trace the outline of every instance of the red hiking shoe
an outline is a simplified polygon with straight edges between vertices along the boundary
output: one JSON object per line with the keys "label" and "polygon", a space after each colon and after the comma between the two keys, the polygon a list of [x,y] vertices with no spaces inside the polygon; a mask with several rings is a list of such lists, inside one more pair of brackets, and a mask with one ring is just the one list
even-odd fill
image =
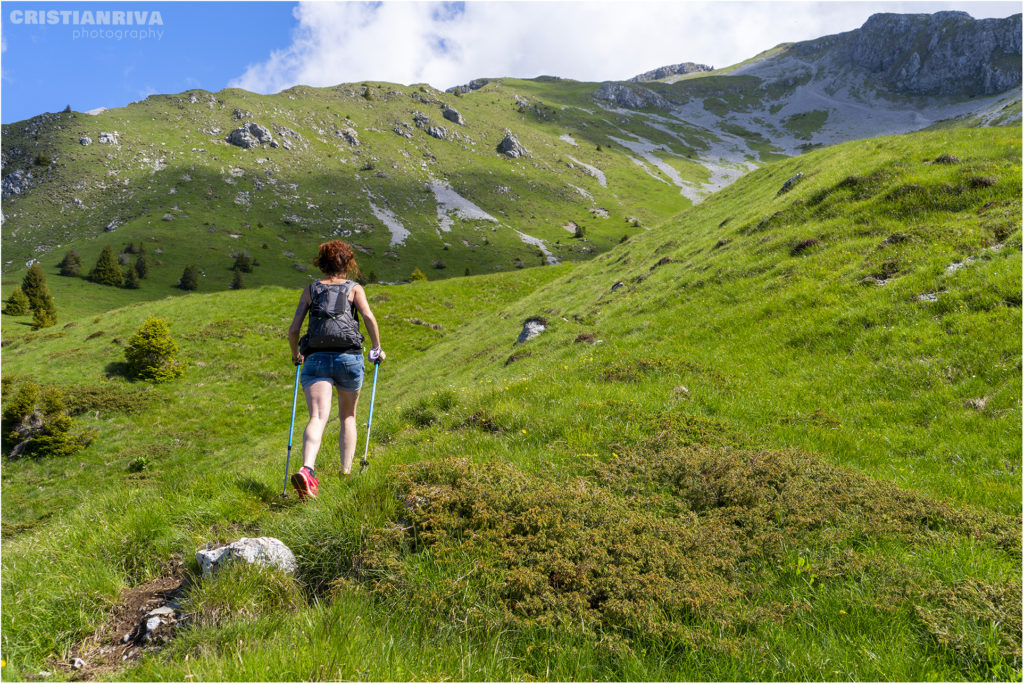
{"label": "red hiking shoe", "polygon": [[318,478],[312,477],[306,469],[304,467],[291,476],[291,482],[301,499],[305,499],[307,495],[312,498],[317,498],[318,492]]}

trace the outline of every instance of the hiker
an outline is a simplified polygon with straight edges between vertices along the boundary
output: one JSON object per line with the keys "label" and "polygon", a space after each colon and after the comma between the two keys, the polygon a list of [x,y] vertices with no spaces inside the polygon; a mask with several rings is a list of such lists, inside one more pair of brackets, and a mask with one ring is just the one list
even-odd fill
{"label": "hiker", "polygon": [[[362,335],[359,331],[359,314],[363,317],[372,345],[369,355],[372,362],[379,363],[386,358],[381,347],[377,323],[369,307],[364,289],[349,277],[359,276],[359,272],[352,247],[343,241],[335,240],[321,244],[314,262],[324,277],[310,284],[302,292],[288,334],[293,363],[301,366],[301,381],[310,416],[303,435],[303,467],[290,478],[301,498],[317,496],[319,483],[314,466],[331,409],[332,388],[337,388],[341,426],[339,446],[343,476],[350,474],[357,440],[355,412],[363,377]],[[301,326],[308,311],[310,320],[306,335],[300,339]]]}

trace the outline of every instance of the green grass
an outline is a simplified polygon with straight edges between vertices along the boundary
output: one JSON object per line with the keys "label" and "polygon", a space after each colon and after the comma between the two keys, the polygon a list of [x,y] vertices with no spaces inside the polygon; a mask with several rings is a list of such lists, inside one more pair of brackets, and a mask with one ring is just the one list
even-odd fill
{"label": "green grass", "polygon": [[[292,380],[284,334],[298,292],[275,287],[177,297],[63,318],[74,325],[30,334],[4,316],[5,394],[29,378],[81,391],[77,422],[99,434],[75,459],[3,462],[3,652],[10,680],[47,668],[93,630],[122,590],[165,572],[174,556],[187,560],[206,541],[274,535],[295,550],[300,570],[294,580],[239,571],[196,585],[187,598],[196,621],[164,650],[115,675],[117,679],[282,680],[314,679],[879,680],[1003,680],[1020,678],[1021,321],[1020,128],[944,131],[846,144],[766,166],[679,216],[585,263],[398,286],[367,286],[390,359],[381,367],[368,473],[341,482],[330,422],[319,462],[322,498],[306,506],[279,500]],[[190,366],[183,378],[153,387],[129,383],[115,374],[124,343],[148,314],[166,318]],[[541,315],[549,329],[523,346],[512,344],[525,318]],[[140,408],[127,413],[124,396],[145,389]],[[804,180],[783,196],[777,191],[799,171]]]}

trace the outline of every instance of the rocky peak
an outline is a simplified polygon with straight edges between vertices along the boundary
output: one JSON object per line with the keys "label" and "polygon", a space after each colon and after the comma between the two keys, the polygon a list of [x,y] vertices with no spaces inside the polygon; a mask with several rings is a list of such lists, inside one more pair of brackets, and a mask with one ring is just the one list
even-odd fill
{"label": "rocky peak", "polygon": [[686,62],[678,64],[665,66],[642,73],[627,80],[631,82],[646,82],[659,80],[670,76],[713,71],[713,67],[707,65],[690,62]]}
{"label": "rocky peak", "polygon": [[802,58],[816,58],[826,66],[851,66],[864,70],[870,78],[892,92],[911,95],[971,97],[993,95],[1021,85],[1021,14],[999,19],[975,20],[965,12],[947,11],[930,14],[874,14],[859,30],[793,45],[788,52]]}

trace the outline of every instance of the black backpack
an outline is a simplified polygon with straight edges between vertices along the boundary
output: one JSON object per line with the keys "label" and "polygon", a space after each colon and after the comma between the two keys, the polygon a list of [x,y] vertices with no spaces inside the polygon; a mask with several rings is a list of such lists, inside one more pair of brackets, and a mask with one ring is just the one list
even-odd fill
{"label": "black backpack", "polygon": [[358,314],[347,299],[356,283],[350,280],[342,284],[328,285],[317,281],[310,286],[312,302],[309,311],[309,322],[306,334],[300,340],[300,351],[304,356],[319,350],[341,351],[346,350],[361,350],[364,337],[359,331]]}

